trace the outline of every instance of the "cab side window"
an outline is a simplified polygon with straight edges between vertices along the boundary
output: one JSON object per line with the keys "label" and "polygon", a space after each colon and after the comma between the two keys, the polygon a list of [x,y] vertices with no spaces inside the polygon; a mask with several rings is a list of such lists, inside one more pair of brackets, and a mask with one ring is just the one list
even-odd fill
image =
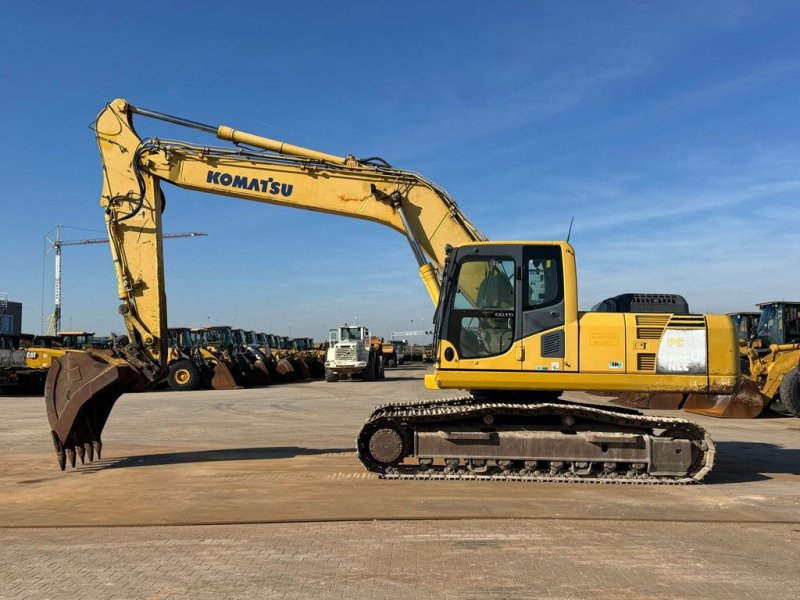
{"label": "cab side window", "polygon": [[563,299],[562,270],[559,248],[539,247],[533,247],[526,250],[525,262],[526,266],[526,279],[524,299],[524,310],[532,310],[558,304]]}

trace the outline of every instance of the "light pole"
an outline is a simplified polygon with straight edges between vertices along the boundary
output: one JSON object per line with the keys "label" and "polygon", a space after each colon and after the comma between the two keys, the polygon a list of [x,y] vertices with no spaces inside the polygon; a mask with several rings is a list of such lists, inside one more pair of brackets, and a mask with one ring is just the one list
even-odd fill
{"label": "light pole", "polygon": [[409,357],[410,361],[413,361],[413,348],[414,344],[413,339],[414,332],[414,328],[413,324],[415,320],[411,319],[410,341],[410,355]]}

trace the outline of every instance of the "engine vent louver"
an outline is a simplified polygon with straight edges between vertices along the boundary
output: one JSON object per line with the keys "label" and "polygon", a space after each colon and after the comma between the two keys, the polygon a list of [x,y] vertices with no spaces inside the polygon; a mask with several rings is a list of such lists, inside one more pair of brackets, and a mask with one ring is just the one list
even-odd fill
{"label": "engine vent louver", "polygon": [[541,341],[541,356],[551,358],[564,358],[564,333],[563,329],[542,336]]}
{"label": "engine vent louver", "polygon": [[637,369],[641,371],[642,370],[654,371],[656,366],[656,354],[650,353],[643,353],[637,355]]}
{"label": "engine vent louver", "polygon": [[636,315],[637,339],[660,339],[663,332],[670,320],[670,315]]}
{"label": "engine vent louver", "polygon": [[672,315],[669,321],[668,326],[673,329],[690,329],[705,328],[705,317],[702,315]]}

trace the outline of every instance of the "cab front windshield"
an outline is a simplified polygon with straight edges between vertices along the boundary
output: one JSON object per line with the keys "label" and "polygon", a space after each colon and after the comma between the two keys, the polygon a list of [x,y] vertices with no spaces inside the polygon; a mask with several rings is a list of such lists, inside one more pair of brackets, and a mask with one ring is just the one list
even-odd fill
{"label": "cab front windshield", "polygon": [[452,300],[451,323],[451,331],[458,332],[451,341],[455,344],[459,355],[463,358],[485,357],[498,355],[508,351],[514,341],[515,263],[511,258],[497,258],[466,259],[460,266],[457,282],[457,288]]}
{"label": "cab front windshield", "polygon": [[764,306],[761,312],[757,329],[757,338],[761,339],[762,343],[771,344],[782,343],[782,308],[778,306]]}
{"label": "cab front windshield", "polygon": [[210,343],[220,343],[224,345],[232,345],[232,336],[230,330],[222,328],[213,328],[206,331],[206,340]]}
{"label": "cab front windshield", "polygon": [[357,340],[361,340],[361,329],[358,327],[340,327],[339,330],[339,337],[340,341]]}

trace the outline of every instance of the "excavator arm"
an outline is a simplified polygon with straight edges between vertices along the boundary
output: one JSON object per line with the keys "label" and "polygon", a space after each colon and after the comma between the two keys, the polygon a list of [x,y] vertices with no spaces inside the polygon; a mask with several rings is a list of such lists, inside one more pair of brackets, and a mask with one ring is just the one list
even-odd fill
{"label": "excavator arm", "polygon": [[[114,403],[121,393],[151,387],[165,378],[168,334],[162,244],[163,180],[190,190],[374,221],[404,234],[419,266],[420,275],[435,306],[438,302],[443,269],[449,246],[484,241],[485,237],[472,225],[446,191],[416,173],[394,168],[380,158],[360,159],[332,155],[247,133],[225,126],[208,125],[136,107],[119,98],[108,104],[96,118],[95,130],[103,167],[103,187],[101,197],[118,287],[119,311],[124,319],[128,336],[118,339],[112,354],[70,353],[53,368],[46,389],[46,406],[60,465],[101,452],[100,434]],[[132,122],[136,114],[211,133],[230,144],[223,146],[204,146],[158,138],[140,139]]]}
{"label": "excavator arm", "polygon": [[[435,306],[438,300],[442,270],[448,246],[486,240],[468,220],[445,191],[416,173],[393,168],[380,159],[357,160],[352,156],[338,157],[247,133],[224,126],[214,127],[135,107],[120,98],[109,104],[96,119],[96,135],[103,163],[104,176],[101,203],[105,212],[123,314],[131,340],[157,363],[164,352],[165,308],[161,238],[161,214],[165,204],[160,182],[165,181],[184,188],[242,199],[363,219],[381,223],[405,235],[420,268],[421,277]],[[141,140],[132,126],[134,113],[204,130],[234,144],[226,147],[212,147],[158,139]]]}

